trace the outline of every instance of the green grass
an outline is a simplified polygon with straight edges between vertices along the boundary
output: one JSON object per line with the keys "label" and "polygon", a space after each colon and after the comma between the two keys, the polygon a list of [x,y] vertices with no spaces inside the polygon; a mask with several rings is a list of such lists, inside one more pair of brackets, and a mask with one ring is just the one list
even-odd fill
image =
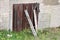
{"label": "green grass", "polygon": [[[4,30],[0,31],[0,40],[34,40],[34,37],[31,31],[32,30],[25,29],[25,30],[18,32],[13,32],[5,31],[6,30],[2,31]],[[46,29],[42,31],[39,30],[38,32],[38,36],[39,40],[60,40],[60,29],[57,30],[57,29],[52,30],[54,29]],[[12,37],[8,37],[7,34],[12,34]],[[56,31],[56,32],[55,33],[55,31]]]}

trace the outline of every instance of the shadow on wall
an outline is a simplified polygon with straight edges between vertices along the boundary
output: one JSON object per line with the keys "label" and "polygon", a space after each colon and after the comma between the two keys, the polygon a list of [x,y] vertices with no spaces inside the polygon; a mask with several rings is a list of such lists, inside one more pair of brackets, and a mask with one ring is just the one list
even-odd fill
{"label": "shadow on wall", "polygon": [[43,3],[46,5],[59,5],[59,0],[43,0]]}

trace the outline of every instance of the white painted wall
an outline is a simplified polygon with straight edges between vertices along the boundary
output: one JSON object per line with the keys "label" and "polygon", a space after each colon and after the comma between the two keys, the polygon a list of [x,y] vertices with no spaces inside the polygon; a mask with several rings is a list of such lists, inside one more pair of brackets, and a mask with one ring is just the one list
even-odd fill
{"label": "white painted wall", "polygon": [[[45,27],[48,27],[48,24],[50,27],[57,27],[60,26],[60,4],[59,5],[44,5],[42,1],[44,1],[42,0],[40,4],[39,23],[38,23],[39,28],[45,28]],[[41,21],[41,20],[46,21],[41,18],[45,18],[46,19],[47,17],[42,17],[43,12],[46,16],[48,14],[50,15],[50,20],[47,20],[47,22],[44,23],[44,22]],[[49,16],[48,17],[49,17]],[[50,22],[49,22],[50,21]],[[47,23],[48,22],[48,23]],[[42,26],[41,26],[42,25]],[[45,25],[45,26],[44,26]]]}
{"label": "white painted wall", "polygon": [[0,0],[0,29],[7,29],[8,30],[9,18],[9,0]]}

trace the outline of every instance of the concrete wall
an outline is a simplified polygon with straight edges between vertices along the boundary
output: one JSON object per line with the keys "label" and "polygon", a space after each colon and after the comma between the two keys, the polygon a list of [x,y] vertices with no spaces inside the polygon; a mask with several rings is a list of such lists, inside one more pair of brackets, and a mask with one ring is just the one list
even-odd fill
{"label": "concrete wall", "polygon": [[[39,13],[39,16],[38,15],[39,19],[38,19],[38,26],[39,28],[44,28],[44,27],[47,27],[50,26],[50,27],[55,27],[60,25],[60,15],[59,15],[60,14],[60,11],[59,10],[60,10],[60,5],[44,5],[43,0],[5,0],[3,1],[3,0],[0,0],[0,14],[2,17],[0,17],[0,23],[2,23],[3,25],[0,24],[0,27],[7,29],[7,30],[10,28],[12,30],[12,20],[13,18],[12,18],[13,13],[12,12],[14,11],[12,9],[13,9],[13,4],[20,4],[20,3],[34,3],[37,2],[40,3],[40,13]],[[43,17],[43,16],[45,16]],[[2,19],[2,18],[4,18]],[[44,18],[42,19],[42,18]],[[43,20],[43,19],[45,19]],[[44,24],[42,25],[42,24]],[[4,20],[3,20],[4,19]],[[3,27],[2,26],[3,26]]]}
{"label": "concrete wall", "polygon": [[[42,0],[40,3],[40,8],[39,19],[39,23],[38,24],[39,28],[44,28],[49,26],[50,27],[56,27],[60,26],[60,4],[54,5],[49,4],[47,5],[42,2],[45,0]],[[45,16],[46,17],[42,17],[42,14],[46,14],[45,15],[49,14],[50,16],[51,17],[48,16],[50,20],[47,20],[46,19],[47,17]],[[46,18],[44,19],[46,20],[41,19],[44,18]],[[46,23],[45,20],[48,21]],[[40,20],[44,20],[42,21]],[[42,26],[41,27],[41,25],[42,25]],[[44,27],[44,25],[45,25],[45,26]]]}
{"label": "concrete wall", "polygon": [[42,2],[46,5],[57,5],[58,4],[58,0],[45,0]]}
{"label": "concrete wall", "polygon": [[9,23],[9,0],[0,0],[0,29],[7,29],[8,31],[8,29],[9,25],[8,27]]}

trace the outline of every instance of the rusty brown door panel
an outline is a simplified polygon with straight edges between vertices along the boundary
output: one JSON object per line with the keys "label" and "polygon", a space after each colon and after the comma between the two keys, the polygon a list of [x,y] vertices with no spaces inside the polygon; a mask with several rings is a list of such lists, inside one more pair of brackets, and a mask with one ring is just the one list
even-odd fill
{"label": "rusty brown door panel", "polygon": [[[29,4],[24,4],[23,7],[24,10],[23,11],[26,9],[27,9],[30,17],[33,23],[33,19],[34,15],[33,17],[32,5],[31,4],[27,5]],[[23,20],[24,18],[23,22],[24,21],[23,27],[27,28],[31,27],[30,26],[26,17],[25,12],[24,12],[23,16],[24,14]]]}
{"label": "rusty brown door panel", "polygon": [[17,4],[13,5],[13,29],[14,31],[18,31],[22,30],[22,17],[23,9],[23,5],[20,5]]}
{"label": "rusty brown door panel", "polygon": [[[24,10],[27,9],[30,17],[32,21],[34,26],[35,26],[34,21],[34,16],[33,12],[32,7],[34,7],[38,4],[34,3],[29,3],[31,4],[14,4],[13,7],[13,31],[20,31],[26,28],[30,28],[30,26],[26,17]],[[38,13],[36,9],[37,15]]]}

